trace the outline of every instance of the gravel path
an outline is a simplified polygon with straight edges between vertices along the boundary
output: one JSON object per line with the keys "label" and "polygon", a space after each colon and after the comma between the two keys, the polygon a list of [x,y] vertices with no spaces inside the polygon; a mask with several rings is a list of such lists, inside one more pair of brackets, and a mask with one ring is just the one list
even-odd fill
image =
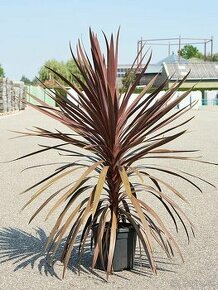
{"label": "gravel path", "polygon": [[[21,213],[19,211],[28,199],[28,194],[19,196],[20,192],[50,172],[52,168],[43,168],[21,172],[25,167],[44,162],[57,162],[64,159],[53,152],[29,159],[17,162],[0,164],[0,289],[12,290],[41,289],[51,290],[62,289],[147,289],[183,289],[218,289],[218,264],[218,193],[214,188],[200,184],[204,191],[203,195],[179,181],[176,184],[189,200],[191,206],[184,206],[186,213],[190,216],[196,227],[196,238],[192,238],[189,245],[182,230],[177,237],[186,262],[182,264],[178,256],[171,260],[166,259],[163,253],[157,249],[155,254],[159,270],[157,275],[153,275],[147,267],[146,257],[142,260],[145,266],[142,270],[137,257],[135,270],[131,272],[125,271],[116,273],[109,278],[109,283],[105,282],[105,274],[99,270],[93,273],[88,269],[87,264],[90,259],[90,254],[88,250],[85,255],[83,267],[80,276],[75,272],[74,261],[72,261],[65,279],[61,280],[62,265],[58,262],[52,267],[47,263],[43,253],[43,248],[54,221],[52,217],[46,224],[42,214],[28,226],[28,219],[40,203],[33,204]],[[36,138],[24,138],[8,140],[15,135],[7,130],[22,130],[35,125],[47,128],[62,128],[62,126],[30,109],[15,115],[0,117],[0,161],[7,161],[37,149],[37,145],[43,141]],[[208,160],[218,162],[218,111],[193,111],[196,116],[190,126],[192,133],[187,135],[175,142],[178,147],[201,149],[203,156]],[[179,165],[192,172],[196,173],[212,182],[218,187],[218,167],[194,164],[191,162]],[[42,144],[46,144],[45,139]]]}

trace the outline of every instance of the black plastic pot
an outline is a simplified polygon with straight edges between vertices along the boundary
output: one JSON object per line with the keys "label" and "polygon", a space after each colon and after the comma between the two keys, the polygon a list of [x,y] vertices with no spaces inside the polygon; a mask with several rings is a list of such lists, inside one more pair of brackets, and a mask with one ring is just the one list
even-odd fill
{"label": "black plastic pot", "polygon": [[[133,269],[134,260],[136,244],[136,232],[134,228],[131,224],[127,223],[120,223],[117,230],[116,241],[113,261],[112,263],[112,267],[113,271],[121,271],[125,269],[129,270]],[[103,259],[104,265],[103,267],[102,262],[99,255],[95,267],[102,270],[107,269],[107,263],[108,259],[107,258],[109,243],[109,234],[106,241],[106,234],[104,234],[103,237],[102,241],[103,253]],[[95,245],[97,240],[98,224],[95,224],[92,229],[94,241]],[[108,227],[108,225],[105,226]]]}

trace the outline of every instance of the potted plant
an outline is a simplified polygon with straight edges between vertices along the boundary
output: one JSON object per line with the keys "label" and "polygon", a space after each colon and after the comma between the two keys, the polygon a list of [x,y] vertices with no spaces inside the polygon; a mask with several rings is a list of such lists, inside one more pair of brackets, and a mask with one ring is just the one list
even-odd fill
{"label": "potted plant", "polygon": [[[32,96],[38,101],[38,105],[28,104],[33,108],[65,125],[69,132],[51,131],[38,127],[22,134],[29,136],[37,136],[60,140],[60,144],[49,146],[45,146],[39,150],[18,158],[26,158],[52,149],[70,156],[69,163],[61,166],[52,174],[24,191],[35,191],[30,200],[25,204],[24,208],[39,197],[45,191],[66,177],[70,177],[73,181],[62,189],[49,196],[32,216],[30,222],[52,201],[55,202],[46,215],[50,217],[56,210],[60,212],[52,230],[47,244],[55,254],[65,234],[67,237],[62,255],[62,261],[64,265],[63,276],[67,268],[77,238],[80,234],[80,243],[78,255],[78,262],[82,256],[87,239],[92,233],[94,240],[93,260],[92,267],[97,264],[106,270],[107,276],[115,269],[132,268],[133,264],[136,236],[143,247],[148,259],[151,270],[156,273],[156,265],[153,253],[153,243],[157,242],[165,252],[168,257],[173,257],[175,250],[182,256],[179,247],[157,212],[149,204],[143,196],[152,195],[167,211],[175,225],[178,232],[177,219],[181,222],[189,238],[188,225],[193,232],[193,225],[171,196],[175,196],[185,202],[186,198],[175,188],[157,174],[166,173],[171,177],[179,178],[201,190],[186,173],[163,168],[157,164],[151,164],[150,160],[157,161],[164,158],[180,160],[196,160],[191,156],[196,150],[168,149],[164,146],[185,134],[187,129],[180,129],[193,118],[188,117],[176,123],[182,116],[194,106],[195,102],[179,110],[173,110],[191,91],[184,92],[179,98],[173,98],[174,94],[188,76],[177,82],[160,97],[159,92],[165,88],[168,82],[167,78],[158,88],[151,90],[157,77],[153,78],[132,101],[131,97],[140,79],[148,67],[151,55],[146,65],[141,69],[145,55],[136,65],[140,51],[129,73],[135,72],[136,76],[125,91],[119,91],[116,84],[116,80],[118,57],[118,45],[119,31],[115,42],[113,34],[109,42],[105,35],[106,51],[106,57],[101,51],[97,36],[90,29],[91,57],[89,57],[79,41],[77,48],[77,57],[71,50],[73,58],[83,78],[73,75],[79,86],[64,78],[61,74],[50,69],[54,73],[71,88],[77,92],[78,98],[70,94],[61,83],[55,81],[62,90],[56,91],[55,95],[51,92],[50,96],[54,99],[58,107],[54,108]],[[79,178],[75,179],[75,172],[80,172]],[[165,193],[166,188],[171,195]],[[66,94],[60,94],[64,90]],[[79,150],[75,151],[75,145]],[[74,157],[79,158],[76,162]]]}

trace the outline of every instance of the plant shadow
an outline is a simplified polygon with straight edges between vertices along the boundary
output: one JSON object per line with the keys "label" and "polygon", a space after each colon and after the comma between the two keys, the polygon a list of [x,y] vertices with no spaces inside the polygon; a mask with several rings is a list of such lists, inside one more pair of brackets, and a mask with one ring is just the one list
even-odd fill
{"label": "plant shadow", "polygon": [[[149,276],[153,275],[150,270],[150,267],[149,262],[146,255],[140,253],[139,249],[136,249],[134,263],[134,269],[132,270],[131,271],[136,274],[147,276]],[[156,255],[154,258],[155,261],[157,265],[157,272],[162,271],[160,272],[165,272],[176,273],[176,271],[172,270],[172,267],[174,267],[178,265],[178,264],[169,259],[162,256],[163,253],[156,253]]]}
{"label": "plant shadow", "polygon": [[[4,263],[10,261],[15,265],[14,272],[28,267],[29,266],[32,268],[37,267],[40,274],[49,275],[58,279],[61,279],[55,270],[54,264],[61,261],[61,256],[64,246],[65,239],[62,239],[60,246],[55,255],[55,257],[51,258],[51,254],[45,251],[45,246],[48,239],[48,236],[43,229],[39,228],[35,229],[35,235],[33,235],[17,228],[13,228],[9,227],[0,229],[0,263]],[[78,242],[80,237],[79,237],[72,253],[72,257],[68,265],[68,269],[75,273],[79,273],[82,272],[104,282],[106,282],[104,272],[100,270],[94,270],[90,267],[92,258],[92,253],[89,242],[85,245],[83,257],[81,261],[81,266],[77,265]],[[131,270],[131,273],[141,275],[148,277],[152,275],[150,270],[148,261],[145,255],[141,255],[137,249],[136,251],[134,269]],[[168,268],[175,263],[170,263],[169,260],[158,256],[156,259],[158,265],[157,270],[161,271],[174,272]],[[124,276],[119,274],[122,272],[115,272],[114,275],[124,279],[129,279]]]}
{"label": "plant shadow", "polygon": [[[35,229],[36,236],[17,228],[13,228],[9,227],[0,229],[0,263],[4,263],[12,260],[15,266],[14,271],[20,270],[25,268],[29,266],[32,268],[37,267],[40,273],[60,279],[60,278],[55,271],[54,266],[55,262],[60,262],[62,249],[63,250],[65,239],[62,239],[60,246],[55,255],[55,257],[51,258],[51,254],[45,251],[45,247],[48,237],[44,230],[40,228]],[[77,256],[78,246],[76,245],[72,253],[72,258],[68,266],[68,269],[76,273],[78,270],[83,271],[87,271],[90,264],[91,258],[91,250],[88,249],[91,247],[85,246],[84,254],[82,261],[84,267],[78,268],[76,264],[77,260]]]}

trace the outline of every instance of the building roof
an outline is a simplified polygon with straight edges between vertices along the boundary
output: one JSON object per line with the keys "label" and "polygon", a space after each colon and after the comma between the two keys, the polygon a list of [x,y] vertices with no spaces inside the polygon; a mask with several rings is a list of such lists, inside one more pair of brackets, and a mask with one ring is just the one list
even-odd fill
{"label": "building roof", "polygon": [[163,68],[163,67],[162,65],[150,64],[147,68],[145,74],[157,74],[161,72],[162,72]]}
{"label": "building roof", "polygon": [[[163,68],[162,64],[159,65],[155,64],[149,64],[146,70],[145,74],[157,74],[161,72],[162,72]],[[118,69],[126,69],[124,70],[130,69],[132,65],[130,64],[119,64],[118,67]],[[143,68],[145,65],[146,64],[142,64],[141,67]],[[136,68],[136,65],[134,65],[134,68]]]}
{"label": "building roof", "polygon": [[187,79],[188,80],[218,80],[218,62],[200,62],[198,63],[192,62],[188,63],[163,63],[165,69],[168,76],[172,76],[173,74],[172,80],[182,79],[190,70],[190,73]]}
{"label": "building roof", "polygon": [[161,60],[156,64],[158,65],[162,65],[164,63],[170,64],[177,63],[186,64],[190,62],[188,60],[181,57],[182,56],[178,57],[180,56],[173,54],[171,55],[170,55],[167,57]]}

